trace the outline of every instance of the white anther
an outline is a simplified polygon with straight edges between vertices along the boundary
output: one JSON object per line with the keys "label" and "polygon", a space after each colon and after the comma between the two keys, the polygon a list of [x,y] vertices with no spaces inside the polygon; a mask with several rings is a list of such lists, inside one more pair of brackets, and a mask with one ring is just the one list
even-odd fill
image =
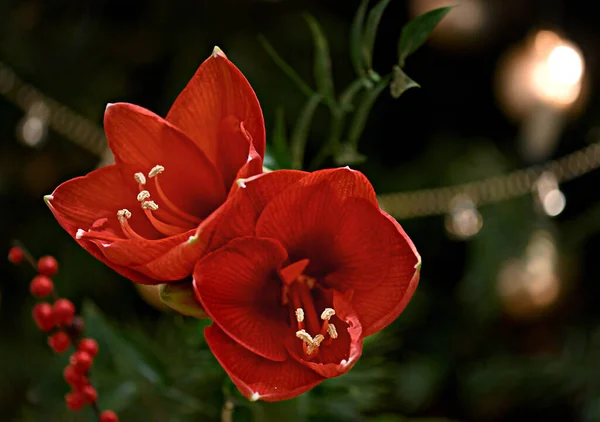
{"label": "white anther", "polygon": [[165,170],[163,166],[159,165],[154,166],[148,174],[149,179],[150,178],[152,178],[160,174]]}
{"label": "white anther", "polygon": [[141,204],[142,208],[144,209],[148,209],[154,211],[158,210],[159,207],[158,206],[154,201],[143,201]]}
{"label": "white anther", "polygon": [[142,202],[149,198],[150,197],[150,193],[146,190],[143,190],[139,192],[137,196],[137,200],[140,202]]}
{"label": "white anther", "polygon": [[296,337],[300,339],[304,342],[308,344],[308,345],[312,345],[313,343],[313,338],[303,329],[296,332]]}
{"label": "white anther", "polygon": [[335,326],[334,325],[330,323],[328,326],[328,330],[327,328],[328,333],[332,339],[336,339],[338,336],[337,330]]}
{"label": "white anther", "polygon": [[331,317],[335,315],[335,310],[331,308],[325,308],[321,315],[321,319],[324,320],[329,320]]}
{"label": "white anther", "polygon": [[304,320],[304,312],[302,308],[297,308],[295,312],[296,318],[298,323],[299,322],[303,322]]}
{"label": "white anther", "polygon": [[122,209],[117,212],[117,216],[120,222],[122,223],[127,219],[131,218],[132,215],[130,211],[126,209]]}
{"label": "white anther", "polygon": [[322,334],[318,334],[314,337],[313,341],[313,345],[317,347],[318,347],[323,340],[324,340],[324,336]]}
{"label": "white anther", "polygon": [[78,240],[82,238],[85,234],[86,233],[85,230],[81,229],[78,229],[76,233],[76,239],[78,239]]}
{"label": "white anther", "polygon": [[146,178],[143,173],[139,172],[134,174],[134,178],[136,182],[142,185],[145,185],[146,183]]}

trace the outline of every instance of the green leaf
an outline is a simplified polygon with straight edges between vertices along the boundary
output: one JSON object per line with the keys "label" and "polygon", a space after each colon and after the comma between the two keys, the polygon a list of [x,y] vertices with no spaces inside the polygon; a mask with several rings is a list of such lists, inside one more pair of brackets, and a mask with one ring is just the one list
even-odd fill
{"label": "green leaf", "polygon": [[373,7],[369,13],[367,20],[363,38],[363,45],[362,49],[364,61],[368,70],[372,67],[372,62],[374,46],[378,27],[382,16],[390,0],[381,0],[377,5]]}
{"label": "green leaf", "polygon": [[310,128],[314,114],[323,97],[319,94],[314,94],[305,104],[294,127],[291,138],[291,160],[292,168],[297,169],[301,169],[303,165],[304,153]]}
{"label": "green leaf", "polygon": [[336,103],[333,80],[331,69],[331,60],[328,42],[319,24],[313,16],[304,13],[304,17],[311,31],[315,47],[314,70],[314,75],[317,86],[317,90],[323,97],[329,106],[332,108],[336,107]]}
{"label": "green leaf", "polygon": [[352,63],[358,76],[365,76],[366,67],[363,61],[363,55],[362,51],[363,45],[363,30],[365,18],[369,0],[362,0],[360,5],[354,17],[350,33],[350,51]]}
{"label": "green leaf", "polygon": [[273,150],[273,154],[279,168],[282,169],[291,168],[291,162],[286,130],[284,111],[282,107],[277,107],[275,114],[275,119],[272,136]]}
{"label": "green leaf", "polygon": [[393,68],[393,72],[392,81],[390,84],[390,91],[393,98],[398,98],[407,90],[411,88],[418,88],[421,86],[413,80],[396,64]]}
{"label": "green leaf", "polygon": [[268,41],[264,36],[260,35],[259,34],[258,39],[267,53],[275,63],[298,87],[307,97],[311,97],[314,93],[314,91],[297,73],[276,51],[272,45]]}
{"label": "green leaf", "polygon": [[406,58],[420,48],[440,21],[446,16],[454,6],[435,9],[417,17],[404,26],[399,40],[398,47],[399,63],[400,67],[404,67]]}
{"label": "green leaf", "polygon": [[179,283],[159,284],[159,294],[161,301],[179,313],[197,318],[207,318],[208,316],[196,298],[194,290],[191,282],[183,282]]}
{"label": "green leaf", "polygon": [[140,350],[136,349],[132,344],[119,334],[117,330],[111,327],[99,310],[94,304],[87,302],[82,306],[82,312],[86,325],[86,334],[94,338],[99,342],[101,351],[98,356],[98,359],[106,359],[110,356],[119,375],[124,379],[130,380],[135,377],[140,377],[152,384],[158,386],[164,385],[164,375],[158,368],[153,366]]}
{"label": "green leaf", "polygon": [[363,95],[362,100],[355,111],[353,120],[348,131],[348,144],[354,147],[356,147],[366,124],[367,119],[372,108],[376,100],[382,91],[386,88],[390,81],[391,77],[390,75],[382,78],[373,90],[367,92]]}

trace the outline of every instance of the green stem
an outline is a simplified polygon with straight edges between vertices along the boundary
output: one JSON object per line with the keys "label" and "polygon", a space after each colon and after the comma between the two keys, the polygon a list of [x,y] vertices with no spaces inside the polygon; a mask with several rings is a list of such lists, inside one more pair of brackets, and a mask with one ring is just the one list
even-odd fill
{"label": "green stem", "polygon": [[376,100],[384,89],[387,87],[391,79],[391,74],[388,74],[379,81],[373,90],[365,94],[354,115],[354,118],[348,131],[348,145],[356,148],[361,135],[365,127],[367,119]]}
{"label": "green stem", "polygon": [[297,169],[302,169],[306,145],[311,123],[315,112],[318,106],[321,102],[323,98],[321,94],[313,94],[306,103],[301,112],[292,133],[290,145],[290,151],[292,168]]}
{"label": "green stem", "polygon": [[353,101],[356,95],[363,89],[367,88],[369,82],[367,77],[360,77],[355,80],[340,94],[339,101],[339,106],[331,110],[332,115],[330,129],[330,134],[327,142],[321,148],[311,162],[309,169],[314,170],[318,169],[323,163],[327,157],[335,152],[339,148],[346,118],[346,113],[353,110]]}
{"label": "green stem", "polygon": [[258,38],[263,47],[267,53],[271,58],[281,69],[300,89],[307,97],[312,97],[315,93],[312,88],[308,85],[284,59],[277,53],[275,49],[264,36],[260,35],[259,34]]}

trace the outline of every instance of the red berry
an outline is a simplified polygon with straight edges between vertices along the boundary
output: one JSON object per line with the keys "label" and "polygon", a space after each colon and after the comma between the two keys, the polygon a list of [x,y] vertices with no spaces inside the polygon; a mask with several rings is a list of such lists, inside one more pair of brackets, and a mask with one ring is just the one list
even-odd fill
{"label": "red berry", "polygon": [[98,344],[94,339],[90,338],[85,338],[81,340],[80,341],[78,345],[78,350],[80,350],[86,352],[91,356],[94,357],[97,353],[99,348]]}
{"label": "red berry", "polygon": [[68,335],[61,331],[55,333],[48,338],[48,344],[55,352],[60,353],[65,352],[69,348],[70,344],[70,340]]}
{"label": "red berry", "polygon": [[75,367],[69,364],[63,371],[63,375],[66,382],[75,390],[81,390],[87,385],[87,381],[86,377],[79,373]]}
{"label": "red berry", "polygon": [[45,302],[36,304],[33,310],[32,314],[35,321],[38,326],[42,331],[47,332],[53,329],[55,325],[53,314],[53,309],[51,305]]}
{"label": "red berry", "polygon": [[38,271],[42,274],[50,277],[56,274],[58,270],[58,263],[54,257],[50,256],[42,256],[38,261]]}
{"label": "red berry", "polygon": [[86,398],[87,402],[89,403],[93,403],[96,401],[97,397],[97,393],[95,389],[90,385],[88,385],[84,387],[81,391]]}
{"label": "red berry", "polygon": [[48,277],[44,275],[38,275],[34,277],[30,284],[30,291],[32,295],[39,298],[43,298],[50,294],[53,290],[54,286],[52,280]]}
{"label": "red berry", "polygon": [[118,418],[116,414],[116,413],[111,410],[106,410],[101,413],[100,418],[100,422],[118,422]]}
{"label": "red berry", "polygon": [[80,392],[76,391],[72,391],[65,396],[65,400],[67,405],[70,410],[75,411],[79,411],[85,406],[86,402],[86,397]]}
{"label": "red berry", "polygon": [[70,300],[66,299],[59,299],[54,303],[53,310],[54,320],[57,325],[70,325],[72,322],[75,315],[75,306]]}
{"label": "red berry", "polygon": [[88,352],[78,350],[72,354],[70,358],[70,362],[75,368],[79,373],[85,373],[91,368],[93,361],[92,357]]}
{"label": "red berry", "polygon": [[24,253],[21,248],[14,246],[16,247],[13,247],[9,250],[8,259],[10,262],[16,265],[23,261],[24,255]]}

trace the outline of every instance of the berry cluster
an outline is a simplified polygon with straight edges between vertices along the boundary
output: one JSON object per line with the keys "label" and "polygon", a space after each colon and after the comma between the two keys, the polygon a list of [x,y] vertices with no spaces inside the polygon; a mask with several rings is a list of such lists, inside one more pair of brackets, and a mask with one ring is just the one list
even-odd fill
{"label": "berry cluster", "polygon": [[34,307],[32,312],[34,321],[41,331],[49,333],[48,344],[54,352],[61,354],[66,352],[72,344],[76,350],[71,354],[68,366],[64,369],[63,376],[72,389],[65,397],[67,407],[73,411],[78,411],[87,405],[91,405],[98,415],[100,422],[118,422],[118,418],[114,411],[108,410],[100,412],[97,403],[97,393],[90,381],[89,377],[94,358],[98,351],[98,344],[93,338],[80,338],[84,328],[84,322],[82,317],[76,315],[75,305],[70,300],[57,296],[52,278],[58,271],[58,263],[53,256],[45,256],[39,259],[36,263],[25,249],[15,246],[9,251],[8,260],[14,264],[19,264],[25,259],[39,272],[32,280],[30,284],[30,291],[33,296],[39,299],[45,299],[49,297],[53,300],[53,305],[46,301],[37,303]]}

